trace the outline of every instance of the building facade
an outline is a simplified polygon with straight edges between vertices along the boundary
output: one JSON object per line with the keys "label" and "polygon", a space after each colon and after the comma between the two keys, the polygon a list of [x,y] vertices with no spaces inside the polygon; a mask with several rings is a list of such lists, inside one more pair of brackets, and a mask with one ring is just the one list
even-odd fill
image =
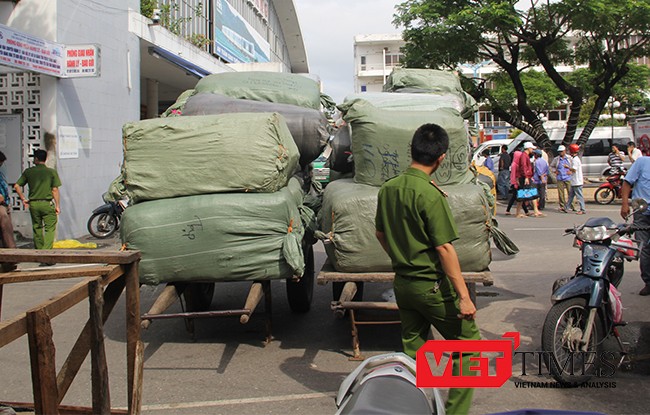
{"label": "building facade", "polygon": [[[355,64],[354,83],[355,93],[381,91],[387,77],[395,66],[399,66],[402,55],[400,50],[405,44],[400,34],[370,34],[368,35],[357,35],[354,39],[354,54]],[[494,135],[501,137],[509,127],[507,123],[496,118],[490,111],[480,110],[475,121],[479,128],[484,128],[490,136]],[[476,79],[485,78],[501,68],[490,60],[482,62],[462,64],[456,69],[466,77]],[[544,114],[544,120],[549,128],[560,127],[564,126],[568,115],[568,106],[551,109]],[[573,66],[557,66],[559,73],[566,73],[574,70]]]}
{"label": "building facade", "polygon": [[[2,170],[11,186],[23,171],[32,164],[31,156],[36,149],[48,150],[48,164],[57,169],[63,184],[60,189],[61,205],[57,239],[77,238],[87,233],[86,222],[111,182],[119,174],[122,160],[122,126],[127,122],[156,117],[185,90],[192,89],[200,78],[211,73],[244,70],[259,70],[307,73],[309,69],[293,0],[211,0],[159,1],[156,15],[142,16],[140,0],[22,0],[18,2],[0,0],[0,30],[6,38],[26,39],[16,47],[0,42],[0,149],[8,158]],[[76,46],[93,51],[92,59],[63,60],[61,73],[53,73],[30,61],[61,50],[67,53]],[[16,196],[10,202],[14,227],[27,238],[31,236],[30,217]],[[87,63],[95,73],[91,76],[79,76]],[[15,54],[24,54],[22,60],[13,59]],[[29,44],[45,46],[30,50]]]}

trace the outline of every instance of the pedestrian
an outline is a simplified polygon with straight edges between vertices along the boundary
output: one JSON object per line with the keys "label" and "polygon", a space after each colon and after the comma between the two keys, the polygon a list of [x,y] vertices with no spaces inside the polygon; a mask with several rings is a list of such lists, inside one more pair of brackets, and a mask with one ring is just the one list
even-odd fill
{"label": "pedestrian", "polygon": [[[39,149],[34,151],[34,166],[25,170],[17,181],[14,187],[23,203],[29,210],[32,222],[33,236],[35,249],[52,249],[54,240],[58,216],[60,212],[60,205],[59,188],[61,184],[57,171],[46,166],[47,152]],[[25,198],[22,189],[26,184],[29,188],[29,200]],[[41,265],[50,265],[45,263]]]}
{"label": "pedestrian", "polygon": [[510,156],[508,153],[508,149],[507,145],[501,145],[501,152],[499,156],[498,167],[497,186],[498,194],[501,199],[508,199],[508,195],[510,186],[509,184],[509,180],[511,161],[512,161]]}
{"label": "pedestrian", "polygon": [[558,153],[557,161],[554,160],[553,164],[555,164],[556,168],[555,172],[556,176],[559,208],[559,212],[567,213],[567,206],[568,194],[570,190],[571,170],[571,158],[566,153],[566,148],[563,144],[558,147]]}
{"label": "pedestrian", "polygon": [[488,149],[487,149],[483,151],[483,155],[485,158],[483,165],[484,166],[490,170],[492,173],[494,169],[494,164],[490,156],[490,153]]}
{"label": "pedestrian", "polygon": [[623,172],[623,162],[626,156],[619,150],[617,145],[611,145],[611,151],[608,156],[608,164],[611,168],[611,174],[617,174]]}
{"label": "pedestrian", "polygon": [[546,195],[546,189],[548,180],[549,166],[547,162],[543,157],[543,151],[540,149],[534,149],[534,157],[535,157],[533,166],[534,170],[533,180],[538,190],[539,198],[537,199],[538,207],[540,211],[545,209]]}
{"label": "pedestrian", "polygon": [[640,149],[636,148],[634,141],[631,141],[627,143],[627,150],[629,158],[631,163],[633,163],[639,158],[643,155]]}
{"label": "pedestrian", "polygon": [[[631,192],[631,198],[639,198],[644,200],[650,204],[650,157],[641,156],[630,168],[624,178],[621,192],[622,198],[621,215],[626,221],[630,211],[629,201]],[[640,258],[640,268],[642,281],[644,282],[644,287],[640,290],[639,295],[645,296],[650,295],[650,230],[636,230],[634,239],[638,240],[641,247]],[[646,228],[650,227],[650,208],[643,211],[634,213],[633,224],[635,228]]]}
{"label": "pedestrian", "polygon": [[586,213],[583,192],[583,187],[584,183],[581,160],[578,154],[580,150],[580,146],[576,144],[571,144],[569,147],[572,159],[571,173],[571,178],[570,182],[571,186],[568,200],[564,210],[568,211],[573,201],[574,197],[578,199],[579,210],[575,213],[581,215]]}
{"label": "pedestrian", "polygon": [[[525,154],[519,150],[514,150],[512,157],[512,161],[510,169],[510,190],[511,196],[506,209],[505,215],[511,215],[511,210],[512,206],[516,203],[517,199],[518,177],[517,178],[518,170],[518,165],[520,158]],[[528,208],[526,204],[523,204],[522,207],[524,211],[525,215],[528,215]]]}
{"label": "pedestrian", "polygon": [[[443,163],[449,143],[448,135],[444,129],[434,124],[425,124],[418,128],[413,137],[411,148],[412,163],[406,171],[384,183],[379,192],[375,223],[377,238],[391,259],[395,275],[393,284],[401,321],[401,329],[404,352],[413,358],[427,340],[431,325],[447,340],[480,340],[480,333],[474,320],[476,309],[469,295],[452,242],[458,238],[458,232],[444,192],[429,177]],[[450,414],[468,414],[474,390],[470,388],[451,388],[446,403],[446,412]],[[474,371],[468,370],[476,354],[453,353],[453,374],[467,376],[475,375]]]}
{"label": "pedestrian", "polygon": [[[14,237],[14,231],[11,216],[11,207],[9,206],[10,200],[9,187],[7,183],[5,175],[0,170],[0,230],[1,236],[0,241],[2,244],[1,248],[15,249],[16,245]],[[5,272],[11,271],[17,269],[17,264],[13,263],[2,263],[2,270]],[[0,151],[0,166],[2,166],[7,159],[5,154]]]}
{"label": "pedestrian", "polygon": [[[534,144],[530,142],[524,142],[523,151],[517,162],[516,176],[517,178],[516,189],[521,189],[532,186],[532,184],[534,173],[530,157],[535,148]],[[516,218],[524,218],[529,215],[523,201],[523,200],[517,200],[516,213]],[[532,202],[534,212],[533,216],[538,217],[542,215],[538,210],[537,202],[534,198]],[[525,213],[520,213],[523,207]]]}

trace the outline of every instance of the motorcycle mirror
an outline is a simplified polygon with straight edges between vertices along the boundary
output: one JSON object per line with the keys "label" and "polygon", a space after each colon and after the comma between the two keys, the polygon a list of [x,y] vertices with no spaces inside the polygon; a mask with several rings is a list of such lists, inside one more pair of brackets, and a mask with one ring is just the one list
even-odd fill
{"label": "motorcycle mirror", "polygon": [[648,204],[644,199],[636,198],[632,200],[630,205],[631,207],[633,212],[636,212],[645,210],[648,208]]}

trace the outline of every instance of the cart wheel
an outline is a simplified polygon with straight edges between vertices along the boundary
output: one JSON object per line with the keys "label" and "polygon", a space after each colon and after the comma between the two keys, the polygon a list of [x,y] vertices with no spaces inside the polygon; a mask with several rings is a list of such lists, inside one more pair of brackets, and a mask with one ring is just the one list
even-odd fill
{"label": "cart wheel", "polygon": [[[335,302],[339,300],[345,284],[345,282],[333,282],[332,288],[333,294],[333,299]],[[363,301],[364,282],[356,282],[357,291],[352,301]]]}
{"label": "cart wheel", "polygon": [[199,282],[197,283],[190,283],[184,288],[183,294],[186,304],[187,312],[199,312],[208,310],[212,302],[215,287],[215,283],[207,283]]}
{"label": "cart wheel", "polygon": [[286,280],[286,284],[287,296],[290,308],[293,312],[300,313],[309,312],[313,296],[314,282],[314,260],[313,247],[309,245],[304,249],[305,265],[305,270],[303,275],[299,281],[294,281],[290,278]]}

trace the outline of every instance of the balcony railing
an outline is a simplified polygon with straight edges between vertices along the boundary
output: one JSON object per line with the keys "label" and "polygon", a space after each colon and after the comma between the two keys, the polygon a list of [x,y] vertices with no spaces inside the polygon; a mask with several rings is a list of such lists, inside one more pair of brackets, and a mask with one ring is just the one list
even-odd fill
{"label": "balcony railing", "polygon": [[143,15],[150,18],[154,9],[160,9],[160,25],[164,27],[174,34],[187,40],[204,51],[210,51],[212,22],[209,13],[207,0],[141,0],[141,11]]}

